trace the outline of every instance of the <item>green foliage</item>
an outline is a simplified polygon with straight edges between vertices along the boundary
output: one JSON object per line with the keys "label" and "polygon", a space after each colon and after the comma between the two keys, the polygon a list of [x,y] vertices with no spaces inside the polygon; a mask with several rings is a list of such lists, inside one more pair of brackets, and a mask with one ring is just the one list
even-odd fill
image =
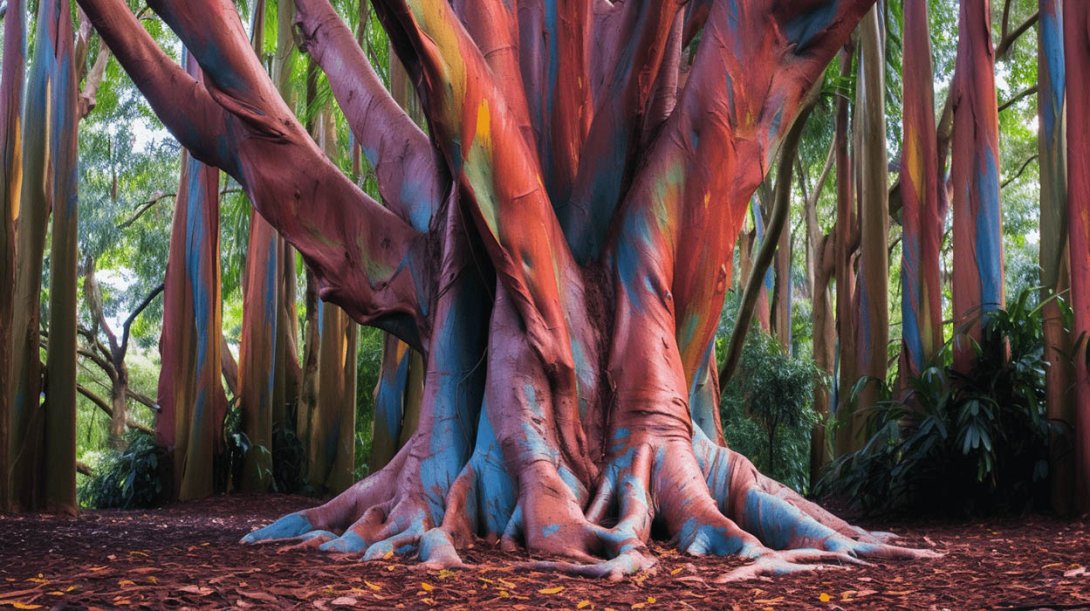
{"label": "green foliage", "polygon": [[811,430],[818,418],[812,407],[814,388],[821,380],[821,373],[812,360],[792,357],[784,353],[775,338],[754,329],[747,336],[738,371],[723,390],[719,410],[731,448],[747,456],[761,471],[797,490],[805,492],[809,486],[809,452]]}
{"label": "green foliage", "polygon": [[148,508],[157,506],[164,499],[159,470],[162,456],[153,436],[140,432],[131,432],[128,437],[128,447],[125,451],[107,450],[92,456],[92,476],[83,480],[78,488],[78,497],[81,506],[93,508]]}
{"label": "green foliage", "polygon": [[373,436],[374,404],[374,391],[380,375],[383,352],[383,333],[377,329],[369,327],[361,327],[359,335],[359,342],[357,364],[356,404],[357,408],[355,446],[355,474],[358,479],[370,473],[369,463]]}
{"label": "green foliage", "polygon": [[[952,344],[948,344],[940,362],[907,381],[905,392],[894,395],[890,386],[883,384],[884,399],[870,413],[871,436],[862,449],[835,460],[819,485],[820,493],[841,496],[869,511],[896,509],[929,512],[981,513],[996,510],[1021,510],[1045,500],[1050,433],[1062,433],[1045,417],[1044,398],[1046,363],[1043,358],[1042,314],[1040,306],[1031,306],[1036,289],[1023,289],[1006,309],[983,314],[983,340],[974,346],[976,358],[969,374],[956,373],[948,364]],[[853,391],[856,395],[863,385],[875,382],[863,379]]]}

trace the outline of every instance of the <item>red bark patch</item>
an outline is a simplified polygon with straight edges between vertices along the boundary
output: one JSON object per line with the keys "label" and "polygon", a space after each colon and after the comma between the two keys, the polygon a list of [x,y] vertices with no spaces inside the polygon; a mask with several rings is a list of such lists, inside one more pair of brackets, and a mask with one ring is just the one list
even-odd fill
{"label": "red bark patch", "polygon": [[866,524],[900,533],[909,546],[942,550],[947,555],[939,560],[891,562],[729,585],[712,584],[714,578],[739,564],[737,560],[683,556],[658,547],[659,566],[654,574],[641,574],[619,583],[525,570],[515,566],[528,556],[504,553],[481,541],[462,556],[476,568],[456,571],[426,571],[395,558],[367,563],[341,562],[329,554],[298,551],[278,553],[275,547],[238,545],[240,536],[285,514],[314,504],[312,499],[283,496],[219,497],[153,511],[88,511],[75,518],[48,516],[0,516],[0,606],[20,608],[80,606],[220,607],[281,606],[380,608],[650,608],[872,607],[877,608],[1090,607],[1090,520],[1065,521],[1041,516],[970,523]]}

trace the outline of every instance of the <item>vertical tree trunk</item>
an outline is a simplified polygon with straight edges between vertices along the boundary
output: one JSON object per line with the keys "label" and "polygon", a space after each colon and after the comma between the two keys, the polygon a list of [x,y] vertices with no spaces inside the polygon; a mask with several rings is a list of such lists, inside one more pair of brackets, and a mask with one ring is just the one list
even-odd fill
{"label": "vertical tree trunk", "polygon": [[[1042,308],[1045,359],[1050,365],[1046,371],[1046,404],[1048,418],[1061,422],[1074,423],[1072,404],[1071,338],[1066,329],[1059,303],[1053,297],[1070,289],[1070,268],[1068,248],[1066,142],[1064,108],[1066,91],[1063,40],[1063,15],[1060,0],[1039,0],[1038,49],[1038,145],[1040,176],[1040,193],[1039,262],[1041,269],[1041,299],[1046,301]],[[1073,496],[1072,461],[1070,455],[1055,450],[1062,441],[1054,435],[1051,446],[1053,450],[1050,462],[1051,497],[1053,507],[1058,513],[1065,514],[1071,512]]]}
{"label": "vertical tree trunk", "polygon": [[10,288],[0,293],[0,511],[9,510],[11,501],[10,458],[12,414],[14,396],[12,390],[12,357],[14,293],[16,274],[16,237],[14,221],[19,208],[22,174],[22,124],[21,117],[26,61],[26,18],[23,0],[9,0],[4,21],[4,42],[2,75],[0,79],[0,147],[0,235],[0,285]]}
{"label": "vertical tree trunk", "polygon": [[940,191],[944,189],[940,176],[934,104],[933,75],[927,5],[926,0],[907,0],[904,11],[903,120],[903,152],[901,157],[902,243],[902,323],[901,380],[918,375],[943,344],[940,271],[941,244],[945,221],[940,212]]}
{"label": "vertical tree trunk", "polygon": [[[766,181],[759,190],[760,197],[752,200],[750,206],[754,222],[754,236],[751,247],[750,256],[751,262],[757,259],[757,255],[766,239],[766,221],[772,206],[772,190]],[[758,323],[762,331],[766,333],[772,333],[771,305],[771,296],[775,290],[775,278],[774,271],[766,268],[762,275],[756,299],[755,312]],[[754,273],[752,267],[749,273]]]}
{"label": "vertical tree trunk", "polygon": [[1090,510],[1090,373],[1087,361],[1087,339],[1090,335],[1090,4],[1075,0],[1065,0],[1063,19],[1066,74],[1068,98],[1067,134],[1068,154],[1068,216],[1071,257],[1071,297],[1075,318],[1073,334],[1080,349],[1075,355],[1075,462],[1076,508],[1083,512]]}
{"label": "vertical tree trunk", "polygon": [[[222,445],[222,427],[227,405],[221,379],[223,349],[220,288],[218,170],[200,163],[185,151],[181,161],[181,174],[173,221],[164,292],[163,330],[160,343],[162,365],[158,387],[157,439],[160,446],[170,449],[172,480],[171,494],[182,501],[212,495],[214,454]],[[193,74],[200,74],[195,61],[187,55],[186,60]]]}
{"label": "vertical tree trunk", "polygon": [[775,271],[774,293],[771,325],[776,337],[785,353],[790,355],[792,350],[792,316],[793,296],[791,276],[792,272],[792,237],[790,229],[790,219],[788,219],[788,228],[780,234],[774,267]]}
{"label": "vertical tree trunk", "polygon": [[49,61],[49,130],[46,135],[52,155],[51,176],[53,219],[50,261],[49,327],[50,334],[46,365],[44,417],[44,456],[41,477],[44,482],[44,501],[47,510],[76,514],[76,386],[78,202],[78,148],[77,144],[78,122],[77,105],[78,87],[73,59],[73,28],[69,0],[42,0],[50,9],[41,16],[48,20],[49,35],[37,39],[37,44],[46,46]]}
{"label": "vertical tree trunk", "polygon": [[[855,384],[857,377],[855,343],[856,322],[854,308],[855,271],[853,265],[853,258],[857,233],[851,162],[849,152],[850,144],[849,125],[851,121],[849,102],[845,95],[837,98],[835,126],[835,164],[837,191],[837,220],[835,236],[836,260],[836,318],[837,338],[839,342],[838,365],[839,371],[836,398],[838,422],[847,415],[848,391]],[[851,450],[850,427],[842,425],[837,428],[836,454],[841,455]],[[841,51],[839,66],[841,75],[849,75],[852,64],[853,50],[850,46]]]}
{"label": "vertical tree trunk", "polygon": [[[957,61],[952,91],[954,124],[952,161],[953,201],[953,309],[955,326],[978,342],[981,335],[980,315],[1004,306],[1003,255],[999,193],[998,116],[989,0],[960,0]],[[974,353],[965,339],[956,342],[955,366],[965,372],[971,367]]]}

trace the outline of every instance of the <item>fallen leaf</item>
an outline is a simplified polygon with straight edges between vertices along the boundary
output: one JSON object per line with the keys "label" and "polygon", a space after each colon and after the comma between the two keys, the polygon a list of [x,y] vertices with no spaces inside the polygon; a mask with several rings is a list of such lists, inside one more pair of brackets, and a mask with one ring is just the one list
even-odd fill
{"label": "fallen leaf", "polygon": [[581,600],[583,601],[579,601],[577,605],[577,609],[583,609],[590,606],[592,604],[591,601],[587,600]]}
{"label": "fallen leaf", "polygon": [[387,560],[392,557],[393,557],[394,553],[391,549],[385,553],[383,557],[383,560]]}
{"label": "fallen leaf", "polygon": [[1079,567],[1064,572],[1063,575],[1065,577],[1074,577],[1084,575],[1087,573],[1087,569],[1082,566],[1077,566]]}
{"label": "fallen leaf", "polygon": [[33,604],[29,603],[24,603],[16,601],[11,603],[12,607],[16,609],[37,609],[42,608],[42,605]]}
{"label": "fallen leaf", "polygon": [[434,590],[434,586],[426,582],[421,582],[421,588],[426,592],[430,592]]}
{"label": "fallen leaf", "polygon": [[245,597],[270,603],[275,603],[280,602],[278,598],[268,593],[257,591],[249,591],[239,590],[237,593]]}
{"label": "fallen leaf", "polygon": [[821,603],[827,603],[831,601],[831,596],[827,593],[825,592],[821,592],[818,598]]}
{"label": "fallen leaf", "polygon": [[563,586],[558,586],[554,587],[544,588],[538,590],[538,593],[545,595],[552,595],[557,594],[561,592],[565,589]]}
{"label": "fallen leaf", "polygon": [[382,589],[382,585],[374,583],[368,581],[364,581],[364,584],[370,589],[374,591],[379,591]]}
{"label": "fallen leaf", "polygon": [[340,597],[331,601],[330,604],[334,606],[353,606],[357,605],[358,601],[354,598],[348,597]]}
{"label": "fallen leaf", "polygon": [[441,569],[437,575],[438,579],[443,580],[447,579],[455,575],[454,571],[447,569]]}
{"label": "fallen leaf", "polygon": [[123,588],[127,586],[132,586],[136,584],[131,580],[127,579],[122,579],[118,581],[118,586]]}
{"label": "fallen leaf", "polygon": [[674,576],[684,571],[685,567],[678,567],[676,568],[671,570],[670,573],[671,576]]}
{"label": "fallen leaf", "polygon": [[211,588],[194,585],[179,587],[179,591],[185,592],[202,596],[207,596],[213,593],[213,589]]}

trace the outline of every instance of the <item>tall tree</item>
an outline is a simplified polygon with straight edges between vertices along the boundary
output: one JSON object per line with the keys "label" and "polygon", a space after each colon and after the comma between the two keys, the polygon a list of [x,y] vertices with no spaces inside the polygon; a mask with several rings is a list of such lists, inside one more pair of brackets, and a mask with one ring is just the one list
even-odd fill
{"label": "tall tree", "polygon": [[1079,349],[1074,356],[1075,368],[1075,460],[1076,506],[1080,512],[1090,510],[1090,369],[1087,358],[1090,335],[1090,136],[1090,20],[1090,4],[1073,0],[1065,0],[1063,7],[1063,27],[1067,90],[1068,198],[1068,216],[1071,259],[1071,300],[1074,313],[1074,333]]}
{"label": "tall tree", "polygon": [[[839,344],[837,364],[838,376],[836,399],[836,417],[840,421],[850,420],[849,391],[857,381],[855,329],[858,323],[854,306],[854,293],[856,281],[855,258],[860,236],[852,172],[850,137],[851,112],[848,96],[842,95],[837,99],[834,138],[837,213],[834,240],[836,255],[835,271],[836,285],[835,295],[836,305],[836,333]],[[850,427],[839,426],[835,446],[837,455],[841,455],[851,450],[851,440]],[[849,45],[840,52],[839,62],[840,74],[849,75],[853,66],[854,45]]]}
{"label": "tall tree", "polygon": [[900,361],[902,379],[919,374],[943,344],[940,262],[944,219],[940,205],[941,192],[946,189],[940,177],[937,141],[928,9],[926,0],[908,0],[904,7],[903,50],[903,150],[900,161],[900,188],[902,227],[902,345]]}
{"label": "tall tree", "polygon": [[[872,380],[884,381],[887,373],[887,348],[889,332],[889,275],[888,246],[889,224],[887,147],[886,143],[884,55],[878,8],[874,8],[860,23],[857,110],[859,118],[857,134],[860,145],[857,155],[859,177],[860,251],[856,289],[853,296],[858,312],[855,329],[858,373]],[[874,382],[864,385],[857,402],[848,413],[849,420],[842,419],[853,450],[862,447],[866,437],[866,411],[878,402],[878,386]]]}
{"label": "tall tree", "polygon": [[[19,330],[11,353],[14,365],[11,461],[13,494],[18,508],[75,511],[75,334],[76,112],[76,87],[73,60],[73,34],[69,3],[64,0],[44,0],[38,6],[35,52],[30,69],[23,131],[40,136],[24,139],[22,195],[18,208],[18,260],[16,276],[13,328]],[[49,305],[58,309],[51,321],[59,324],[51,338],[48,362],[55,368],[48,384],[43,383],[40,356],[40,299],[45,242],[50,212],[56,213],[51,256],[56,258]],[[42,395],[53,390],[52,399],[46,394],[43,410]]]}
{"label": "tall tree", "polygon": [[[873,1],[797,2],[719,0],[685,10],[693,33],[703,30],[684,89],[647,75],[678,70],[664,51],[683,3],[615,3],[593,12],[585,2],[527,2],[518,11],[502,0],[459,3],[379,0],[374,5],[415,85],[430,127],[425,137],[383,90],[367,86],[365,58],[342,21],[307,17],[332,10],[327,0],[296,0],[303,39],[325,73],[363,149],[400,166],[378,182],[386,207],[366,196],[324,158],[267,77],[229,0],[152,0],[151,6],[200,58],[208,77],[205,87],[187,78],[140,28],[122,0],[79,0],[160,117],[194,153],[232,173],[249,193],[258,211],[299,249],[319,280],[321,295],[363,323],[382,327],[426,354],[427,372],[419,428],[389,465],[321,507],[296,513],[246,537],[247,541],[302,537],[327,540],[322,548],[378,557],[414,549],[431,565],[459,565],[458,549],[480,534],[577,561],[562,568],[591,575],[618,575],[646,568],[653,519],[683,552],[742,555],[757,560],[725,578],[814,569],[810,561],[849,560],[848,551],[864,556],[927,555],[878,542],[757,472],[746,459],[711,440],[693,424],[689,409],[706,406],[707,375],[714,366],[714,339],[730,274],[729,262],[745,208],[810,88]],[[587,153],[617,137],[645,143],[618,174],[599,172],[616,161]],[[617,112],[638,114],[658,97],[645,83],[662,83],[676,104],[668,114],[633,116],[615,130]],[[598,180],[607,188],[565,223],[554,207]],[[359,108],[361,89],[378,101]]]}
{"label": "tall tree", "polygon": [[[0,165],[0,259],[0,285],[14,287],[16,279],[16,241],[15,220],[19,210],[22,175],[22,126],[21,116],[26,64],[26,8],[22,0],[13,0],[8,3],[4,24],[3,64],[0,79]],[[14,290],[0,291],[0,512],[10,508],[11,491],[10,487],[12,427],[14,396],[12,389],[12,358]]]}
{"label": "tall tree", "polygon": [[[182,501],[211,495],[214,490],[213,466],[215,453],[222,447],[222,427],[227,407],[226,397],[221,380],[222,338],[219,201],[219,170],[205,165],[184,151],[181,160],[181,173],[174,212],[164,290],[163,330],[160,340],[161,367],[157,402],[160,407],[156,427],[158,444],[169,451],[172,479],[172,495]],[[191,78],[201,79],[196,61],[187,52],[185,61]]]}
{"label": "tall tree", "polygon": [[[1064,105],[1066,93],[1064,55],[1062,3],[1058,0],[1039,0],[1039,9],[1037,74],[1038,128],[1038,161],[1040,169],[1040,255],[1042,312],[1045,358],[1050,365],[1046,372],[1046,404],[1049,418],[1073,424],[1074,418],[1071,408],[1071,339],[1066,329],[1060,304],[1053,296],[1062,294],[1070,288],[1070,267],[1068,247],[1066,142]],[[1070,457],[1054,452],[1050,467],[1050,478],[1052,482],[1052,506],[1060,513],[1068,513],[1072,506],[1073,489]],[[1061,439],[1053,439],[1053,448],[1060,444]]]}
{"label": "tall tree", "polygon": [[[995,54],[992,41],[990,0],[960,0],[959,32],[955,73],[951,94],[953,110],[953,134],[951,163],[953,190],[953,311],[956,328],[973,340],[980,340],[982,315],[1002,307],[1004,302],[1003,255],[999,193],[998,109],[995,82]],[[974,353],[965,340],[956,343],[955,360],[959,369],[966,371],[971,365]]]}

